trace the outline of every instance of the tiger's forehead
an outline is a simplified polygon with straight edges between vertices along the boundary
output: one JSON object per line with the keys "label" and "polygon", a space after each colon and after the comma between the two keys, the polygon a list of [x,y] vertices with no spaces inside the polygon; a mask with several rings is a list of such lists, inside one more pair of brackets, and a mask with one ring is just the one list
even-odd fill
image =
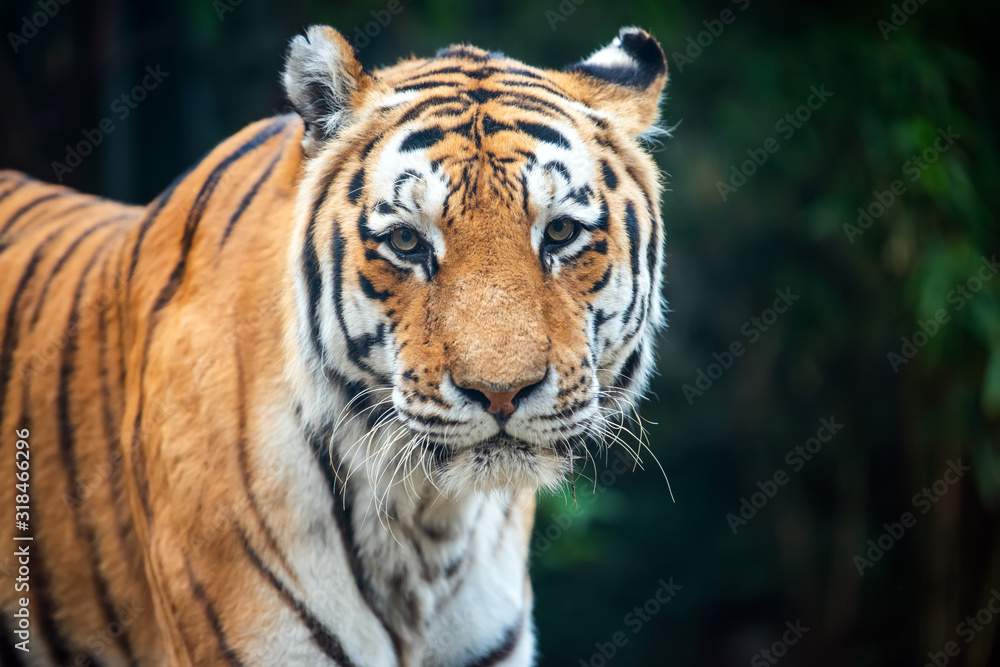
{"label": "tiger's forehead", "polygon": [[[391,87],[399,95],[412,94],[434,88],[450,88],[458,90],[475,90],[485,88],[476,84],[489,83],[491,89],[506,86],[530,88],[563,98],[563,102],[575,102],[575,96],[556,80],[551,72],[525,64],[499,53],[489,52],[472,46],[452,46],[438,52],[434,58],[404,60],[396,65],[378,70],[374,74],[377,80]],[[440,95],[446,91],[434,91]]]}
{"label": "tiger's forehead", "polygon": [[586,220],[598,214],[591,184],[595,176],[595,162],[587,146],[587,136],[602,119],[592,110],[576,101],[547,72],[471,47],[453,47],[433,59],[407,62],[375,74],[381,83],[392,88],[377,100],[377,116],[393,118],[390,131],[380,132],[366,166],[367,186],[379,201],[370,223],[375,228],[391,223],[390,218],[400,218],[426,232],[431,221],[474,212],[521,211],[528,220],[545,215],[576,215]]}
{"label": "tiger's forehead", "polygon": [[[407,61],[374,74],[386,93],[377,100],[374,114],[381,117],[392,116],[393,126],[401,130],[416,127],[422,131],[410,135],[402,149],[427,148],[445,139],[446,134],[466,136],[475,145],[455,146],[460,150],[451,154],[466,158],[483,149],[483,142],[500,133],[517,132],[539,141],[565,148],[577,148],[579,131],[589,125],[607,123],[601,114],[581,103],[556,78],[560,73],[535,68],[497,54],[466,46],[458,46],[441,51],[432,59]],[[487,150],[491,152],[518,152],[517,147],[494,142]]]}

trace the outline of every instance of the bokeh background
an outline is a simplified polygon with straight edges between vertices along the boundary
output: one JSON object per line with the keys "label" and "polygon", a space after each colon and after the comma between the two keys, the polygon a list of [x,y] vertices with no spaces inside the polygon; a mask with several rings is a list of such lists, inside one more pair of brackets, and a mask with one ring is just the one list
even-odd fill
{"label": "bokeh background", "polygon": [[[665,293],[672,311],[659,345],[659,372],[643,410],[650,447],[667,473],[676,502],[650,453],[635,473],[613,456],[577,479],[575,504],[568,492],[541,498],[532,556],[541,665],[1000,665],[999,619],[986,605],[1000,585],[1000,277],[989,262],[1000,252],[997,64],[988,56],[997,41],[998,3],[933,0],[858,2],[598,0],[487,3],[336,0],[178,0],[126,3],[116,0],[2,1],[0,12],[0,164],[55,181],[54,165],[106,117],[116,128],[62,179],[71,186],[133,202],[146,202],[215,144],[248,122],[286,109],[277,80],[287,39],[312,23],[330,23],[351,38],[369,68],[462,40],[558,69],[610,41],[620,25],[640,25],[657,35],[669,57],[672,75],[662,117],[674,135],[652,147],[668,184],[663,200],[668,257]],[[167,75],[124,119],[112,104],[158,65]],[[779,289],[793,305],[771,313]],[[910,511],[915,525],[893,527]],[[743,354],[725,357],[734,342]]]}

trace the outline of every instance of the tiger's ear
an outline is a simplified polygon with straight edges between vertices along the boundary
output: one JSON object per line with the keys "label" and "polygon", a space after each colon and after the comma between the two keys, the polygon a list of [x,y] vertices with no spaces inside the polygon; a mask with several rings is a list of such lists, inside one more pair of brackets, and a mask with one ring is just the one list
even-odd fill
{"label": "tiger's ear", "polygon": [[341,34],[329,26],[316,25],[308,28],[305,35],[293,38],[288,49],[282,83],[288,98],[305,123],[303,149],[306,155],[311,157],[348,122],[353,110],[359,106],[362,95],[374,82],[357,59],[353,48]]}
{"label": "tiger's ear", "polygon": [[624,27],[613,41],[583,61],[567,67],[565,71],[574,80],[575,88],[582,91],[583,101],[593,108],[606,112],[622,123],[622,127],[632,136],[637,136],[649,130],[658,121],[660,96],[667,81],[667,65],[664,53],[658,42],[645,31],[634,27]]}

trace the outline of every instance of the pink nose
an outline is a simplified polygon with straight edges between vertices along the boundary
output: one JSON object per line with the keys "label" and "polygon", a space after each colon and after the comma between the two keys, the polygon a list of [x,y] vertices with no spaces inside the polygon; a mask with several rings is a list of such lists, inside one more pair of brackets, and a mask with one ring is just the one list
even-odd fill
{"label": "pink nose", "polygon": [[482,394],[486,396],[490,404],[486,412],[495,415],[500,414],[506,416],[512,414],[516,408],[513,402],[513,398],[522,387],[518,387],[511,391],[500,392],[484,391],[480,390]]}
{"label": "pink nose", "polygon": [[489,413],[498,419],[502,420],[514,413],[521,401],[523,400],[542,384],[542,382],[529,380],[525,381],[516,381],[510,384],[502,385],[506,391],[494,391],[483,388],[485,386],[498,386],[481,383],[470,383],[455,382],[456,386],[469,398],[483,405]]}

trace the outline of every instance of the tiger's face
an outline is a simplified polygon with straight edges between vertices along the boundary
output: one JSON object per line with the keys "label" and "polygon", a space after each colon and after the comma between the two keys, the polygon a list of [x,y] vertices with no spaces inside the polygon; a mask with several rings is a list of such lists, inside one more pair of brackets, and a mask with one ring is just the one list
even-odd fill
{"label": "tiger's face", "polygon": [[638,144],[637,137],[653,128],[667,67],[659,44],[639,29],[623,29],[615,42],[564,72],[542,70],[472,47],[450,47],[431,59],[407,61],[376,73],[364,72],[346,41],[330,28],[314,27],[291,44],[284,81],[288,95],[307,125],[303,144],[308,160],[299,195],[299,240],[293,254],[300,345],[318,382],[339,386],[370,432],[367,443],[344,441],[341,456],[387,470],[422,470],[437,487],[455,492],[558,485],[587,445],[611,437],[623,413],[643,391],[652,365],[652,339],[663,318],[659,292],[663,241],[658,212],[659,183],[654,163]]}

